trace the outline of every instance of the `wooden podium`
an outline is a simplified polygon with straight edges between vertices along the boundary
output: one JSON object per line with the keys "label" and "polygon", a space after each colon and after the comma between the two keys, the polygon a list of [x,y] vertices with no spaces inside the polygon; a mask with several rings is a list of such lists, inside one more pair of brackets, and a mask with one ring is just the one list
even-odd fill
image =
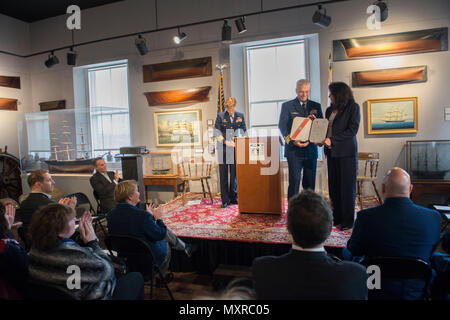
{"label": "wooden podium", "polygon": [[239,213],[256,213],[281,214],[283,206],[282,199],[282,192],[280,160],[280,147],[282,142],[279,136],[270,136],[266,137],[243,137],[235,138],[236,152],[236,166],[238,205]]}

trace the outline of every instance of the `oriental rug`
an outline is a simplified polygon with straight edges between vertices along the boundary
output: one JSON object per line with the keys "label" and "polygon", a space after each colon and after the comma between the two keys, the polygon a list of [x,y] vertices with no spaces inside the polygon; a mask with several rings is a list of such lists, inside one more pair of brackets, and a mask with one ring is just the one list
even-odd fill
{"label": "oriental rug", "polygon": [[[166,225],[175,232],[178,236],[214,240],[221,240],[251,242],[257,242],[279,244],[288,244],[292,243],[292,239],[286,228],[286,220],[287,200],[284,201],[284,208],[281,215],[263,214],[240,214],[238,211],[238,205],[230,205],[226,208],[221,208],[221,202],[220,197],[213,197],[213,205],[209,198],[203,199],[202,194],[188,193],[186,196],[186,203],[183,207],[181,196],[165,204],[163,219]],[[324,246],[341,248],[345,247],[347,242],[351,235],[351,230],[342,232],[334,227],[331,234]],[[375,201],[370,204],[364,203],[364,208],[378,204]],[[358,204],[355,210],[359,210]]]}

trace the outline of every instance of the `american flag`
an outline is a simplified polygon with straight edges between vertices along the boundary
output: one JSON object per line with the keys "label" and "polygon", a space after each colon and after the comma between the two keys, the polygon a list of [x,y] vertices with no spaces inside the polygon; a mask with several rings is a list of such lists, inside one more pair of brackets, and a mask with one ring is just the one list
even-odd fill
{"label": "american flag", "polygon": [[218,99],[218,113],[221,112],[223,112],[225,100],[224,101],[223,83],[223,77],[222,70],[220,70],[219,82]]}

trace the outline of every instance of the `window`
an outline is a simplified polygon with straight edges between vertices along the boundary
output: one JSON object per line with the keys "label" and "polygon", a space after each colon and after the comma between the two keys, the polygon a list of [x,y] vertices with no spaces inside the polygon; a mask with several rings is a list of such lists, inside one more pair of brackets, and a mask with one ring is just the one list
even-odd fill
{"label": "window", "polygon": [[89,101],[92,142],[93,157],[101,156],[109,152],[116,154],[121,146],[127,146],[131,144],[130,133],[128,85],[128,71],[127,64],[113,65],[89,68],[88,73]]}
{"label": "window", "polygon": [[297,41],[278,42],[246,47],[247,67],[247,81],[248,91],[250,135],[259,136],[263,136],[279,134],[278,127],[278,122],[282,103],[295,97],[295,93],[296,81],[306,77],[307,73],[306,54],[306,45],[305,40],[295,40]]}
{"label": "window", "polygon": [[49,158],[51,154],[50,151],[49,128],[48,112],[44,112],[40,113],[25,114],[26,125],[29,150],[28,153],[33,156],[37,156],[41,158]]}

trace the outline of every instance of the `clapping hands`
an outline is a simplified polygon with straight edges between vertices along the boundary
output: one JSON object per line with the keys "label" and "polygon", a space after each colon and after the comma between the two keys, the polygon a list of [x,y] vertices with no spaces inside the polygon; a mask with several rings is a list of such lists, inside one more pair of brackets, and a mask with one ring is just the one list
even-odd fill
{"label": "clapping hands", "polygon": [[161,218],[164,212],[162,206],[157,206],[153,203],[148,203],[150,204],[146,204],[146,211],[150,213],[154,218],[156,220],[162,219]]}
{"label": "clapping hands", "polygon": [[120,171],[116,170],[114,175],[114,179],[117,183],[119,180],[119,172]]}
{"label": "clapping hands", "polygon": [[70,198],[63,198],[58,201],[59,204],[64,204],[69,206],[75,209],[75,208],[77,204],[77,198],[74,196]]}
{"label": "clapping hands", "polygon": [[5,204],[4,202],[5,212],[5,217],[8,224],[8,229],[11,229],[15,219],[15,208],[12,202],[6,202]]}
{"label": "clapping hands", "polygon": [[85,211],[82,216],[79,222],[79,231],[81,240],[86,244],[92,241],[97,239],[94,229],[92,225],[92,218],[91,214],[87,211]]}
{"label": "clapping hands", "polygon": [[226,140],[225,143],[226,146],[231,147],[235,147],[235,143],[231,141]]}

